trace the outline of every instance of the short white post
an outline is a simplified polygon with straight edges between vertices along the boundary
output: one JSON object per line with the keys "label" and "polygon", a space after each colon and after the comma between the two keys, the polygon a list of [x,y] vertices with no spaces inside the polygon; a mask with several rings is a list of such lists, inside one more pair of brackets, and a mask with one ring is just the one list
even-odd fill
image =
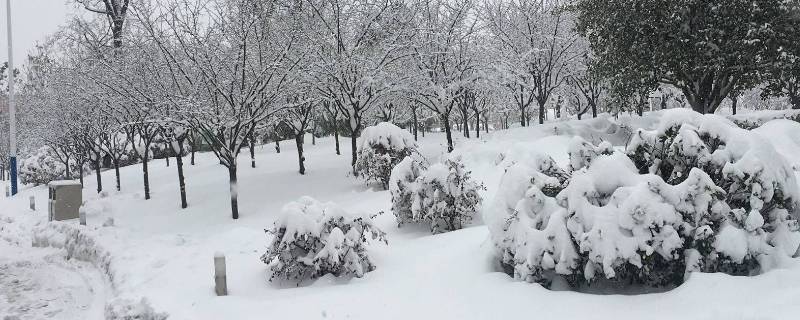
{"label": "short white post", "polygon": [[29,205],[30,209],[34,211],[36,210],[35,203],[35,198],[32,194],[29,198]]}
{"label": "short white post", "polygon": [[79,210],[79,219],[80,225],[86,225],[86,210],[82,207],[80,207]]}
{"label": "short white post", "polygon": [[215,291],[218,296],[223,296],[227,295],[226,265],[225,260],[225,256],[220,252],[216,252],[214,256],[215,280]]}

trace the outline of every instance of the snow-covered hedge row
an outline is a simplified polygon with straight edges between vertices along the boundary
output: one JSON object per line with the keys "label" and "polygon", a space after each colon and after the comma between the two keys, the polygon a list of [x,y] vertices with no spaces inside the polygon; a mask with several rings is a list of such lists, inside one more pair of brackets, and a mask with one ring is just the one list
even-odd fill
{"label": "snow-covered hedge row", "polygon": [[147,299],[143,298],[138,301],[127,299],[115,299],[107,302],[104,312],[104,316],[106,320],[164,320],[168,319],[168,314],[156,312],[152,307]]}
{"label": "snow-covered hedge row", "polygon": [[[33,247],[53,247],[65,250],[67,259],[76,259],[90,263],[100,270],[107,278],[112,287],[116,290],[119,281],[113,266],[113,255],[106,249],[97,243],[91,230],[85,227],[77,225],[73,222],[50,222],[33,229],[32,243]],[[105,319],[128,319],[161,320],[169,318],[167,314],[157,312],[152,308],[147,300],[143,298],[137,301],[121,298],[108,301],[105,308]]]}
{"label": "snow-covered hedge row", "polygon": [[272,241],[266,252],[262,255],[261,260],[268,265],[271,272],[270,280],[280,277],[299,282],[329,274],[337,276],[349,275],[360,277],[376,268],[369,257],[366,246],[368,238],[386,242],[385,233],[374,225],[370,216],[362,214],[352,214],[345,211],[334,203],[323,203],[309,197],[303,197],[295,202],[291,202],[283,207],[281,218],[276,221],[274,227],[269,231],[273,236]]}
{"label": "snow-covered hedge row", "polygon": [[417,146],[411,133],[389,122],[382,122],[376,125],[368,127],[364,129],[361,136],[361,141],[357,153],[357,158],[355,166],[356,172],[368,182],[372,181],[381,183],[385,190],[389,187],[389,179],[392,168],[405,158],[413,153],[417,151]]}
{"label": "snow-covered hedge row", "polygon": [[[67,168],[54,156],[48,147],[43,147],[38,149],[32,154],[21,161],[19,173],[20,180],[24,183],[37,185],[46,184],[54,180],[65,179]],[[81,171],[78,165],[71,161],[70,174],[72,178],[76,178],[81,175]],[[84,173],[89,172],[89,167],[83,168]]]}
{"label": "snow-covered hedge row", "polygon": [[424,163],[424,159],[408,156],[392,170],[389,188],[392,198],[392,210],[396,216],[399,225],[407,223],[424,223],[429,225],[433,233],[440,233],[460,229],[467,223],[471,221],[479,209],[482,199],[478,191],[483,189],[483,185],[472,180],[469,173],[459,158],[448,159],[427,168]]}
{"label": "snow-covered hedge row", "polygon": [[513,163],[506,169],[493,204],[487,212],[487,223],[503,264],[511,270],[516,278],[548,284],[559,274],[574,286],[606,279],[613,281],[657,286],[680,284],[688,272],[721,272],[737,275],[748,275],[772,268],[796,252],[800,241],[797,219],[799,194],[795,177],[788,164],[768,142],[719,116],[701,115],[685,110],[675,110],[665,114],[658,128],[652,131],[638,130],[625,152],[612,153],[608,146],[595,147],[577,138],[570,147],[572,175],[559,192],[556,177],[541,171],[539,166],[529,163]]}
{"label": "snow-covered hedge row", "polygon": [[767,122],[777,119],[785,119],[800,122],[800,110],[794,109],[787,109],[785,110],[763,110],[755,112],[741,114],[729,116],[728,118],[741,128],[750,130],[759,127]]}

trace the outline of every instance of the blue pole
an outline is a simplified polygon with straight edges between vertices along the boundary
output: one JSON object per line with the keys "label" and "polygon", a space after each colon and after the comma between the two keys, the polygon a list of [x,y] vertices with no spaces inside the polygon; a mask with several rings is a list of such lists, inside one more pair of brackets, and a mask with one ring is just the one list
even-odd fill
{"label": "blue pole", "polygon": [[18,190],[17,173],[17,160],[16,156],[11,156],[10,159],[9,163],[10,165],[11,195],[13,195],[17,194]]}
{"label": "blue pole", "polygon": [[16,194],[18,189],[17,178],[17,163],[16,159],[17,153],[15,106],[15,102],[14,98],[15,93],[14,89],[15,79],[13,58],[12,41],[11,5],[9,0],[6,1],[7,17],[7,30],[8,52],[8,88],[9,92],[8,96],[9,122],[10,171],[11,177],[11,194],[12,196]]}

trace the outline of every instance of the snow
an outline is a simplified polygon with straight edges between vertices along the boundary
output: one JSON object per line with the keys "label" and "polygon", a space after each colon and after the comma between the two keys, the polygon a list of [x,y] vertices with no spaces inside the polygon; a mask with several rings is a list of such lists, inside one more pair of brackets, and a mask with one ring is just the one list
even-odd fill
{"label": "snow", "polygon": [[368,146],[382,145],[385,150],[393,150],[398,151],[407,149],[416,150],[416,143],[413,136],[410,132],[395,125],[389,122],[382,122],[372,126],[366,127],[362,132],[358,149],[361,150]]}
{"label": "snow", "polygon": [[[711,319],[733,318],[790,319],[800,312],[800,258],[789,259],[763,274],[751,277],[735,277],[722,274],[692,273],[682,286],[666,292],[636,295],[608,295],[543,289],[540,285],[517,281],[502,272],[489,230],[495,221],[435,236],[422,229],[396,226],[388,191],[375,191],[349,175],[349,157],[335,155],[332,138],[320,138],[316,146],[306,145],[307,175],[296,174],[296,157],[289,142],[278,155],[270,145],[256,148],[257,168],[240,167],[238,189],[241,219],[230,220],[227,171],[211,153],[197,153],[197,166],[185,165],[189,209],[180,209],[175,166],[166,167],[163,161],[150,162],[152,200],[143,200],[140,164],[122,168],[122,192],[110,191],[106,199],[93,194],[95,179],[86,179],[85,194],[87,211],[88,227],[79,227],[75,221],[48,224],[46,210],[28,211],[28,196],[34,195],[39,208],[46,208],[47,188],[26,186],[16,198],[0,200],[0,266],[14,265],[17,261],[31,261],[38,269],[15,268],[9,273],[30,283],[48,283],[51,276],[62,275],[63,282],[51,284],[71,291],[74,298],[54,297],[54,301],[71,301],[57,319],[102,319],[107,310],[167,313],[170,319],[254,319],[273,318],[296,319],[489,319],[535,317],[545,319]],[[268,267],[259,260],[269,242],[264,230],[280,219],[285,204],[307,195],[323,202],[333,201],[347,211],[372,213],[385,212],[375,218],[375,224],[386,233],[389,244],[372,243],[367,246],[376,269],[360,278],[346,279],[327,276],[305,285],[286,287],[268,282]],[[507,211],[518,207],[514,199],[529,198],[522,205],[536,210],[556,204],[524,189],[515,189],[513,198],[494,197],[503,185],[525,183],[532,167],[541,173],[550,161],[566,169],[570,144],[576,135],[596,145],[605,140],[619,151],[638,127],[652,130],[664,114],[656,111],[643,118],[625,115],[617,119],[604,115],[596,119],[561,121],[481,135],[481,140],[457,139],[455,154],[460,156],[473,178],[488,187],[480,192],[486,204],[502,204]],[[774,139],[778,135],[800,137],[800,124],[776,119],[753,131],[762,137],[753,143],[771,144],[797,168],[800,139]],[[227,261],[229,296],[217,297],[213,290],[213,256],[223,252]],[[433,164],[445,153],[444,135],[431,133],[417,143],[420,150]],[[629,164],[613,163],[618,172],[596,178],[598,191],[610,188],[613,183],[644,183],[628,180]],[[565,248],[540,257],[562,273],[569,253]],[[552,213],[546,230],[532,230],[530,235],[546,238],[553,229],[567,227],[553,222],[566,219],[566,211]],[[72,255],[98,258],[64,260],[70,251],[51,247],[67,241],[66,233],[80,240]],[[654,238],[665,252],[678,245],[666,230]],[[48,299],[46,287],[21,294],[29,301]],[[743,243],[732,241],[718,247],[731,255],[740,254]],[[3,284],[0,294],[0,315],[8,309],[8,287]],[[48,247],[31,247],[35,229],[40,238],[47,234]],[[622,197],[631,201],[649,195],[638,188]],[[103,172],[106,189],[112,189],[113,171]],[[646,216],[641,219],[667,219],[670,212],[660,211],[659,216]],[[557,178],[535,181],[542,186],[559,183]],[[34,319],[53,309],[35,307]],[[342,143],[342,155],[350,154],[349,144]],[[83,311],[69,308],[88,304],[92,305]],[[67,270],[58,269],[56,262],[67,264]],[[630,225],[636,221],[633,214],[625,221]],[[76,280],[88,276],[85,286]],[[102,261],[110,261],[107,272]],[[115,223],[101,227],[109,219]]]}

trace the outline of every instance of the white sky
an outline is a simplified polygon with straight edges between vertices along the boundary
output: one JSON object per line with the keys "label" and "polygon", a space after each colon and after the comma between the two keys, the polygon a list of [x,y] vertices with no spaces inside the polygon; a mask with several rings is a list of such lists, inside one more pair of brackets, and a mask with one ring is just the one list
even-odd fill
{"label": "white sky", "polygon": [[[59,26],[64,24],[68,19],[79,8],[72,0],[10,0],[11,4],[14,53],[14,63],[16,68],[21,69],[21,65],[27,61],[27,53],[34,48],[37,41],[42,41],[47,35],[56,31]],[[7,18],[6,9],[6,0],[0,0],[0,63],[8,60]]]}

